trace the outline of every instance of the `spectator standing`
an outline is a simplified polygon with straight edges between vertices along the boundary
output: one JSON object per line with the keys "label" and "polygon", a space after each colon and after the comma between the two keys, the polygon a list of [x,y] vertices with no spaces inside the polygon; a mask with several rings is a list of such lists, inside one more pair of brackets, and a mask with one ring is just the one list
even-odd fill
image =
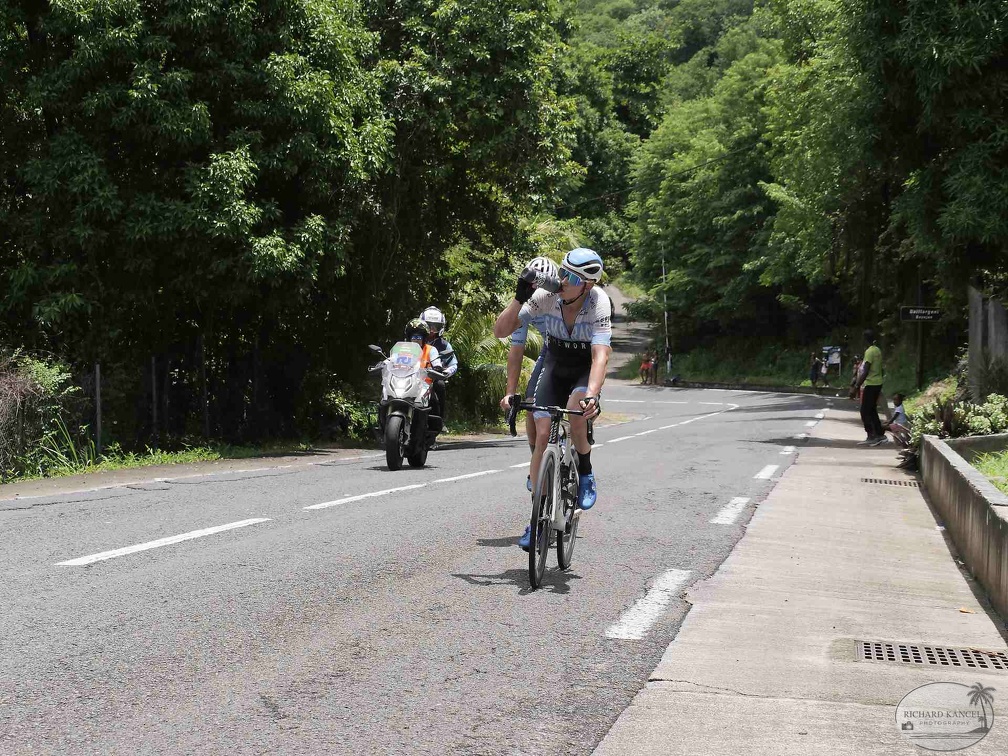
{"label": "spectator standing", "polygon": [[643,356],[639,371],[640,382],[645,385],[647,384],[650,376],[651,352],[647,351]]}
{"label": "spectator standing", "polygon": [[816,389],[819,378],[820,372],[820,361],[815,353],[812,353],[810,358],[809,379],[812,387]]}
{"label": "spectator standing", "polygon": [[873,330],[869,329],[864,332],[864,339],[867,346],[859,373],[858,388],[863,388],[861,396],[860,409],[861,417],[868,437],[857,445],[877,446],[886,440],[878,414],[877,403],[882,390],[883,378],[882,353],[876,342],[876,337]]}
{"label": "spectator standing", "polygon": [[861,364],[862,364],[862,357],[856,357],[853,364],[852,376],[850,382],[850,388],[848,398],[853,399],[858,399],[858,388],[857,388]]}
{"label": "spectator standing", "polygon": [[651,355],[650,370],[650,381],[652,385],[657,385],[658,365],[658,354],[657,349],[652,351]]}

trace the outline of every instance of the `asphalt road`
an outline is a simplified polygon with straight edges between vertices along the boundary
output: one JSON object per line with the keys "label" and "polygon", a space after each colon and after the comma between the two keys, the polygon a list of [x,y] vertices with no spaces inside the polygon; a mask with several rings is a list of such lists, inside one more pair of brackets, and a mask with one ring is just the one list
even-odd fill
{"label": "asphalt road", "polygon": [[[650,674],[688,611],[684,590],[715,572],[742,534],[745,521],[795,455],[787,450],[828,405],[817,397],[653,388],[609,381],[604,408],[628,422],[598,429],[593,460],[599,483],[599,503],[582,518],[572,569],[561,574],[552,555],[542,590],[528,591],[526,555],[515,544],[530,512],[525,485],[527,447],[522,440],[446,444],[430,454],[426,469],[388,472],[380,456],[293,468],[173,479],[125,487],[0,503],[2,614],[0,618],[0,753],[536,753],[590,753]],[[86,564],[62,562],[235,523],[241,526]]]}

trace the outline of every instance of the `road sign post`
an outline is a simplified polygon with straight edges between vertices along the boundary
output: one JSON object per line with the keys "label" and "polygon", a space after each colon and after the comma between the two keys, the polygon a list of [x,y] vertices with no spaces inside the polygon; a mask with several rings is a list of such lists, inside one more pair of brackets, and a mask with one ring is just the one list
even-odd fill
{"label": "road sign post", "polygon": [[942,313],[942,308],[918,306],[900,306],[900,320],[904,322],[917,322],[917,352],[916,385],[918,390],[922,389],[923,377],[924,344],[923,333],[923,323],[941,321]]}

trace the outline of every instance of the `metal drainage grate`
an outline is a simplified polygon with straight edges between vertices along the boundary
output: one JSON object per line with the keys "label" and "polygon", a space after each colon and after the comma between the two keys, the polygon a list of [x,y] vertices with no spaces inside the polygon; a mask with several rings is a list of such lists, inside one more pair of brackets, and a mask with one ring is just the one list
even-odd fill
{"label": "metal drainage grate", "polygon": [[864,661],[898,662],[900,663],[1008,671],[1008,654],[1000,651],[991,651],[968,648],[959,648],[870,641],[857,641],[857,660]]}
{"label": "metal drainage grate", "polygon": [[918,482],[910,480],[867,478],[862,478],[860,482],[867,483],[890,485],[909,487],[919,487]]}

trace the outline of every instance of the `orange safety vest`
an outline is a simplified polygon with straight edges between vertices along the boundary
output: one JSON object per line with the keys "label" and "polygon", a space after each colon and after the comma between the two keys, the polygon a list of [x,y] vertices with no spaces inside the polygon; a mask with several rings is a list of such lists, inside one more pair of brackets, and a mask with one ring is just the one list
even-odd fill
{"label": "orange safety vest", "polygon": [[[432,353],[433,347],[425,343],[422,348],[422,354],[420,362],[420,368],[430,368],[432,365]],[[429,376],[425,379],[428,384],[433,384],[433,380]]]}

